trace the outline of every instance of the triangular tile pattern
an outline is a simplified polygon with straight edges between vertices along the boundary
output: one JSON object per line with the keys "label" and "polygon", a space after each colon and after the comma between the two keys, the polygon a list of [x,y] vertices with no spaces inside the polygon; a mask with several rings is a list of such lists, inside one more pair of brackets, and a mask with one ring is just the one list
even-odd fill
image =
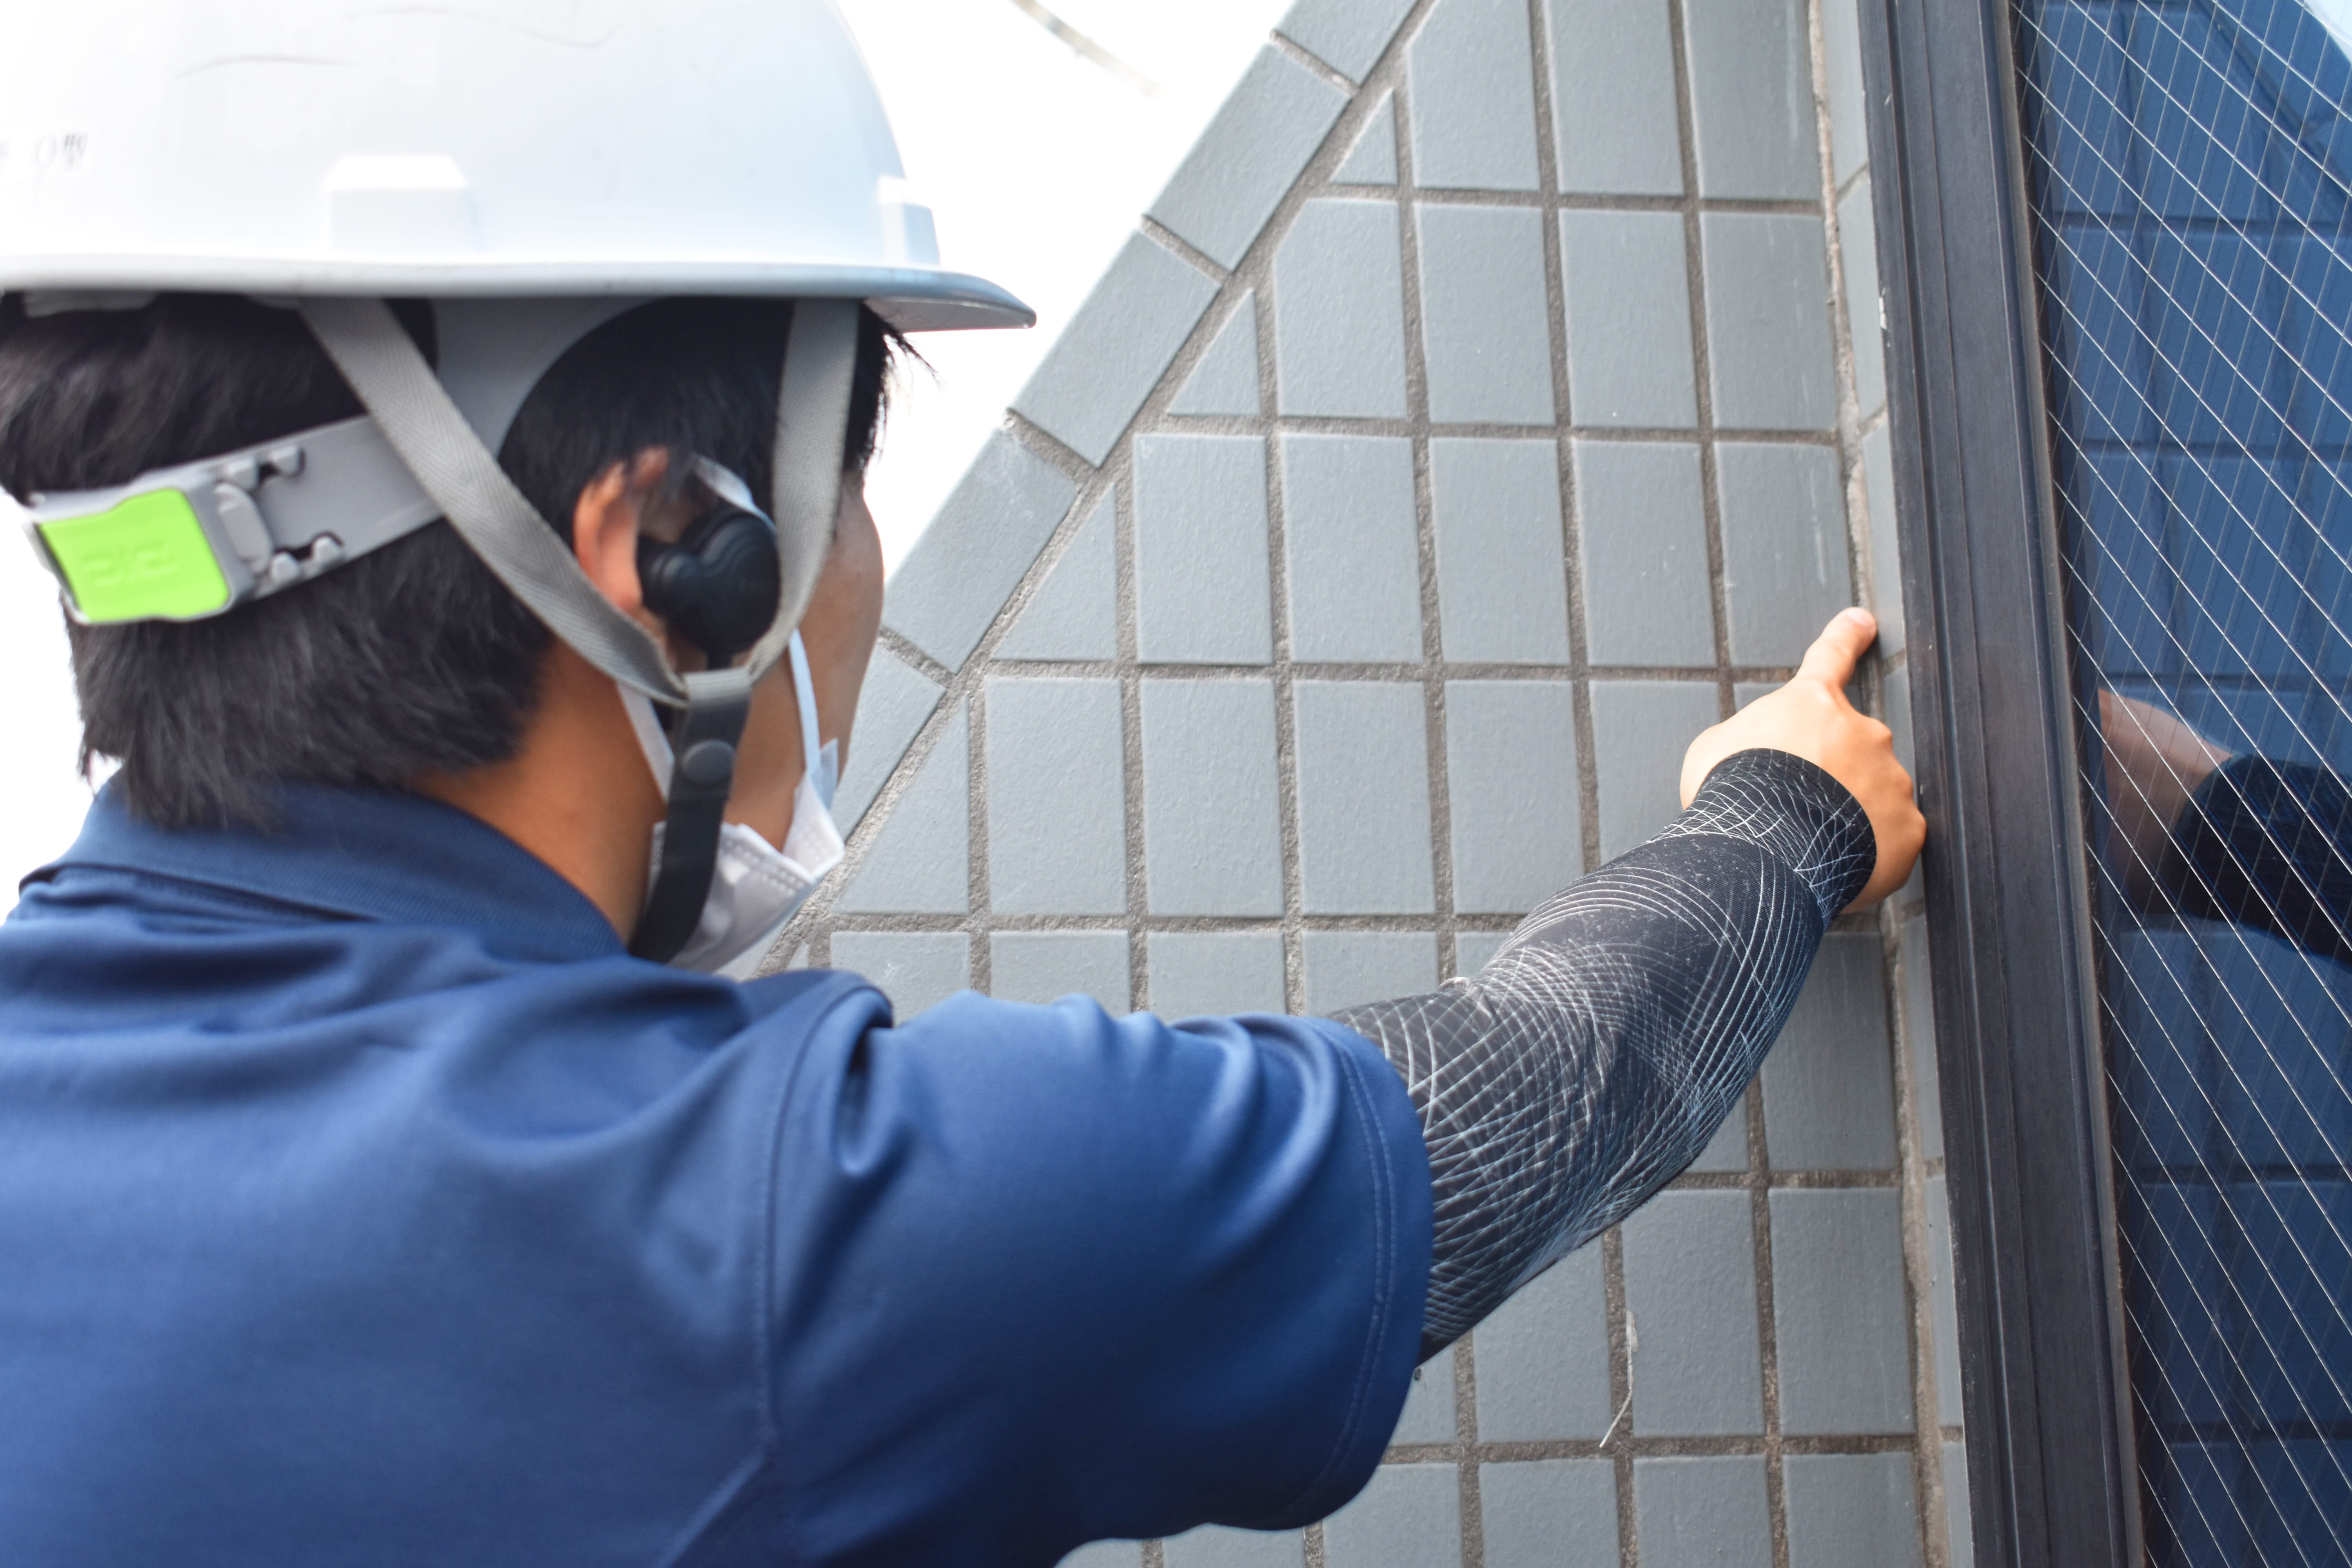
{"label": "triangular tile pattern", "polygon": [[1351,151],[1334,173],[1332,184],[1349,186],[1394,186],[1398,176],[1396,123],[1393,98],[1383,101],[1368,119]]}
{"label": "triangular tile pattern", "polygon": [[1245,294],[1170,405],[1170,413],[1192,416],[1255,416],[1264,412],[1255,295]]}
{"label": "triangular tile pattern", "polygon": [[1118,652],[1116,551],[1116,486],[1100,500],[1046,576],[998,648],[999,659],[1061,662],[1110,661]]}
{"label": "triangular tile pattern", "polygon": [[[1012,407],[1008,420],[893,582],[855,755],[851,859],[779,948],[875,976],[905,1016],[966,984],[1024,999],[1079,991],[1116,1009],[1325,1011],[1475,969],[1526,909],[1671,816],[1683,744],[1755,684],[1783,677],[1824,619],[1866,583],[1885,411],[1856,405],[1856,348],[1830,302],[1870,202],[1849,124],[1822,133],[1802,0],[1299,0]],[[1876,1497],[1871,1561],[1918,1560],[1941,1496],[1957,1405],[1915,1413],[1909,1298],[1928,1299],[1917,1108],[1892,1098],[1925,1059],[1906,1008],[1907,1068],[1895,1078],[1880,933],[1853,930],[1766,1077],[1675,1194],[1553,1273],[1424,1375],[1398,1441],[1454,1441],[1457,1379],[1474,1378],[1476,1441],[1626,1447],[1637,1470],[1700,1444],[1738,1511],[1753,1468],[1760,1546],[1768,1433],[1805,1436],[1782,1481],[1793,1568],[1808,1521]],[[1604,1458],[1482,1465],[1487,1547],[1568,1510],[1613,1542],[1622,1476]],[[1413,1516],[1418,1473],[1388,1473],[1323,1536],[1333,1562],[1381,1519]],[[1852,0],[1824,0],[1832,120],[1855,114]],[[1641,1399],[1629,1405],[1631,1328],[1603,1311],[1612,1297],[1641,1312]],[[1082,1561],[1135,1568],[1129,1545],[1089,1548]],[[1759,1239],[1774,1263],[1769,1299],[1754,1271]],[[1914,1178],[1892,1166],[1899,1116]]]}

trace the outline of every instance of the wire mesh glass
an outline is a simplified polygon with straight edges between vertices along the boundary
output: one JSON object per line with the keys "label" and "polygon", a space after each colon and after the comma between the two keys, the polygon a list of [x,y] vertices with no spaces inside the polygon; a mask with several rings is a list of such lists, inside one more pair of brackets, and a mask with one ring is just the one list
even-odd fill
{"label": "wire mesh glass", "polygon": [[2068,628],[2085,766],[2136,1434],[2149,1559],[2164,1565],[2352,1565],[2352,816],[2344,786],[2352,761],[2352,60],[2326,20],[2294,0],[2018,1],[2016,26],[2067,577]]}

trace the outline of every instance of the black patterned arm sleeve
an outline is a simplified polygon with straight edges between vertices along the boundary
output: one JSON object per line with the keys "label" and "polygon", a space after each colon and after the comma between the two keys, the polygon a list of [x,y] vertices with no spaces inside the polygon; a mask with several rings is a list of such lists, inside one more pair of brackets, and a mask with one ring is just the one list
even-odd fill
{"label": "black patterned arm sleeve", "polygon": [[1761,750],[1739,753],[1716,768],[1692,805],[1654,839],[1568,888],[1528,916],[1483,971],[1430,994],[1348,1009],[1335,1018],[1378,1045],[1406,1079],[1424,1127],[1434,1189],[1435,1247],[1423,1335],[1425,1354],[1459,1337],[1541,1269],[1621,1219],[1696,1157],[1750,1079],[1790,1013],[1830,921],[1864,889],[1875,863],[1874,837],[1859,803],[1828,773],[1791,754]]}
{"label": "black patterned arm sleeve", "polygon": [[2241,923],[2281,936],[2312,953],[2352,963],[2352,794],[2332,771],[2248,755],[2235,757],[2208,775],[2175,824],[2160,879],[2180,912]]}

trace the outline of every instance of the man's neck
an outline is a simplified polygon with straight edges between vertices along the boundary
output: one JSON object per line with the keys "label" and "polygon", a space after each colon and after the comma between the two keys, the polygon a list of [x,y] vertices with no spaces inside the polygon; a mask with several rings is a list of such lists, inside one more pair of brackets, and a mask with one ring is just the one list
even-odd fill
{"label": "man's neck", "polygon": [[541,674],[538,700],[512,758],[458,775],[432,775],[414,782],[419,792],[468,813],[508,837],[556,871],[596,905],[625,940],[634,931],[646,895],[652,828],[664,816],[663,801],[649,773],[643,765],[615,767],[614,758],[637,758],[641,750],[610,679],[560,641],[552,644]]}

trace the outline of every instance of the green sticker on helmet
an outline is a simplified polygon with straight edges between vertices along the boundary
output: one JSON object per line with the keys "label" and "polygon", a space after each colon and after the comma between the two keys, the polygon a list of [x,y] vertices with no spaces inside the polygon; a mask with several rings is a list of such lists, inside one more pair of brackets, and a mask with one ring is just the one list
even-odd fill
{"label": "green sticker on helmet", "polygon": [[190,619],[218,612],[228,605],[231,592],[192,504],[179,489],[161,489],[131,496],[104,512],[39,524],[40,536],[71,592],[78,611],[87,621],[103,623],[154,618]]}

